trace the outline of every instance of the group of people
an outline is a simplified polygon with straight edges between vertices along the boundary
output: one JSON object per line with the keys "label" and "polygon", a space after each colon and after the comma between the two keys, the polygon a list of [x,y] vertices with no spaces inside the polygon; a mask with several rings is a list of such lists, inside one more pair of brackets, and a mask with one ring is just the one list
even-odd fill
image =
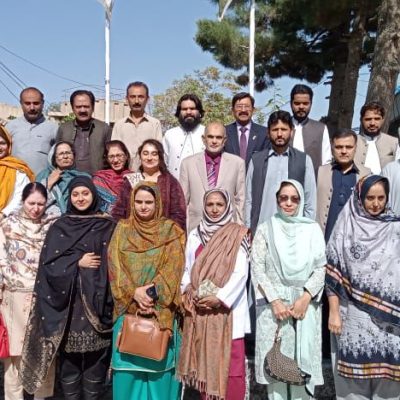
{"label": "group of people", "polygon": [[[201,125],[205,112],[200,99],[194,94],[183,94],[176,108],[179,125],[163,134],[160,122],[145,112],[150,90],[144,82],[133,82],[127,86],[126,98],[131,113],[112,127],[93,118],[95,99],[91,91],[77,90],[70,99],[75,118],[57,127],[43,117],[44,95],[36,88],[23,89],[20,98],[24,115],[0,127],[0,308],[9,336],[9,357],[3,359],[5,400],[22,400],[26,390],[37,400],[52,396],[57,375],[65,400],[94,400],[102,397],[106,380],[111,372],[114,399],[180,399],[183,387],[194,387],[205,400],[243,400],[246,396],[246,354],[251,356],[251,330],[255,338],[255,379],[267,387],[269,400],[302,400],[314,397],[316,386],[323,384],[322,353],[331,353],[337,399],[399,399],[400,387],[400,272],[400,168],[398,139],[381,132],[386,111],[377,103],[367,103],[361,110],[361,134],[345,128],[329,134],[326,125],[309,118],[314,93],[307,85],[295,85],[291,93],[292,114],[281,110],[271,113],[266,127],[253,123],[254,99],[247,93],[239,93],[232,98],[233,123],[226,127],[217,121]],[[160,361],[128,353],[121,347],[121,331],[131,315],[153,321],[169,336],[165,355]],[[265,369],[265,358],[278,341],[282,353],[296,362],[305,384],[297,386]]]}

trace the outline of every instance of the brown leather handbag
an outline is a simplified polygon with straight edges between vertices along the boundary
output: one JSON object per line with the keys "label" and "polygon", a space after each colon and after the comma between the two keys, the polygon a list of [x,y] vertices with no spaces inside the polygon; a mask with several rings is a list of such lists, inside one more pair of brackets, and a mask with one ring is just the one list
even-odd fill
{"label": "brown leather handbag", "polygon": [[159,361],[163,360],[165,358],[172,332],[168,329],[160,329],[159,324],[156,318],[146,318],[139,316],[138,312],[135,314],[125,314],[124,320],[122,325],[122,329],[118,335],[117,341],[117,345],[119,352]]}

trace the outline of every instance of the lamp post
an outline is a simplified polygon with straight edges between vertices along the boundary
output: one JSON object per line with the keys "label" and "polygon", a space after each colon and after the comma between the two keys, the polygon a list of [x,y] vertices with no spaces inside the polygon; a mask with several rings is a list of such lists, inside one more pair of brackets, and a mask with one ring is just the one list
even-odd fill
{"label": "lamp post", "polygon": [[98,0],[103,6],[105,10],[105,122],[108,124],[110,121],[110,30],[112,11],[115,0]]}

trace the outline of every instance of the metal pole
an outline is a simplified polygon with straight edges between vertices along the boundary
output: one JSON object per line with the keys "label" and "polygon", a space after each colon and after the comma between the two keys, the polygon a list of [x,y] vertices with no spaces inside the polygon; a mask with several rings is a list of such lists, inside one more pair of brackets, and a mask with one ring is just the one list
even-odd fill
{"label": "metal pole", "polygon": [[254,67],[255,63],[254,59],[255,55],[255,0],[251,0],[250,15],[250,22],[249,31],[250,29],[249,38],[249,92],[251,96],[254,96],[254,84],[255,78]]}
{"label": "metal pole", "polygon": [[106,12],[105,25],[105,121],[108,125],[110,122],[110,20]]}

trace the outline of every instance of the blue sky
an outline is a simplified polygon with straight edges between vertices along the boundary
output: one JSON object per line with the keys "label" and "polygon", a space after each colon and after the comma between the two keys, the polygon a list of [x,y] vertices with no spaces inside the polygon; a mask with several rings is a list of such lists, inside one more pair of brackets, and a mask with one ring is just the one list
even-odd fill
{"label": "blue sky", "polygon": [[[196,20],[203,18],[217,18],[217,7],[208,0],[115,0],[111,32],[111,86],[123,91],[129,81],[142,80],[149,84],[151,94],[161,93],[171,85],[172,81],[192,72],[213,65],[218,66],[209,53],[204,53],[193,39],[196,32]],[[16,54],[57,74],[86,84],[103,85],[104,79],[104,10],[96,0],[2,0],[2,18],[0,44]],[[27,85],[41,87],[48,103],[64,100],[79,85],[53,76],[20,60],[0,47],[0,61]],[[329,93],[329,88],[321,84],[314,88],[315,94],[312,116],[317,118],[328,113],[328,102],[325,98]],[[365,98],[368,76],[364,69],[357,93],[356,115]],[[291,87],[296,81],[288,79],[280,79],[275,82],[279,92],[284,98],[288,98]],[[16,96],[21,89],[0,69],[0,79]],[[0,101],[17,105],[17,100],[8,92],[0,82]],[[273,88],[256,96],[256,102],[260,105],[265,104],[272,95]],[[96,97],[102,97],[101,92],[95,91]]]}

